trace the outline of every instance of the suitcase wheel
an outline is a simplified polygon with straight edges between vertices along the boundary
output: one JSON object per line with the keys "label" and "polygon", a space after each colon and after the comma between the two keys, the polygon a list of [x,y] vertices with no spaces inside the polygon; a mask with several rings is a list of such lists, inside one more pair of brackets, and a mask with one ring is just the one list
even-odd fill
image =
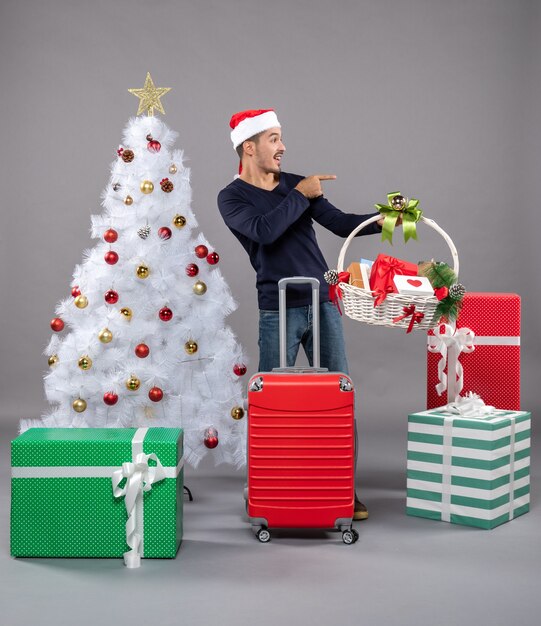
{"label": "suitcase wheel", "polygon": [[257,533],[257,535],[256,535],[258,539],[261,543],[266,543],[270,541],[271,537],[269,530],[265,528],[261,528]]}
{"label": "suitcase wheel", "polygon": [[350,545],[356,542],[357,541],[359,536],[357,531],[354,529],[350,529],[352,530],[347,530],[343,531],[342,536],[343,543]]}

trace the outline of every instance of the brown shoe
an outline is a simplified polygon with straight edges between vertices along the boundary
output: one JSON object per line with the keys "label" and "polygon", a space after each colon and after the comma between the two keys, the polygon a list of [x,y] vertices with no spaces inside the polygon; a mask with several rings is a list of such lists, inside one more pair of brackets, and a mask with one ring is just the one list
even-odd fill
{"label": "brown shoe", "polygon": [[355,497],[353,520],[358,521],[367,519],[369,516],[367,508],[362,502]]}

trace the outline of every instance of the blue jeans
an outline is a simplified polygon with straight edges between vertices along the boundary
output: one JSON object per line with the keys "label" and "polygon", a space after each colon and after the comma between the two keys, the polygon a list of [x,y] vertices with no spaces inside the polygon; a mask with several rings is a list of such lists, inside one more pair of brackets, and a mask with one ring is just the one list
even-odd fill
{"label": "blue jeans", "polygon": [[[342,327],[341,317],[336,307],[330,302],[320,303],[320,360],[321,366],[335,372],[349,373]],[[288,367],[294,365],[301,344],[310,364],[313,365],[312,304],[306,306],[287,308],[286,324],[287,362]],[[280,366],[279,343],[279,311],[260,310],[259,325],[259,371],[264,372]]]}

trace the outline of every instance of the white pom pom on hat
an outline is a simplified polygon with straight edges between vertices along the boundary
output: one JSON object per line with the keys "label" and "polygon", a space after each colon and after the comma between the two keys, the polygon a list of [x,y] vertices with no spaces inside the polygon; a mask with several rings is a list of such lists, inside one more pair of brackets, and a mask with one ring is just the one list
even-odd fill
{"label": "white pom pom on hat", "polygon": [[277,127],[281,127],[276,114],[272,108],[267,110],[247,110],[236,113],[232,116],[230,121],[231,133],[231,139],[235,150],[241,144],[252,137],[271,128]]}

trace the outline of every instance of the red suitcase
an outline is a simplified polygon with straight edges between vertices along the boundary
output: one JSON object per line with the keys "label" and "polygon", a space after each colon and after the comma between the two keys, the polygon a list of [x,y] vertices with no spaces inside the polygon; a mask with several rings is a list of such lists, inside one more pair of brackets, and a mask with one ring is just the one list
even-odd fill
{"label": "red suitcase", "polygon": [[[248,394],[248,466],[247,511],[254,531],[261,542],[269,541],[271,528],[335,528],[341,531],[344,543],[351,544],[357,540],[359,534],[351,526],[354,507],[354,455],[355,449],[354,414],[354,393],[352,381],[346,374],[333,372],[319,367],[319,282],[316,278],[294,277],[279,280],[280,336],[280,367],[270,372],[257,373],[250,379]],[[312,283],[313,309],[313,368],[286,367],[286,321],[285,292],[287,283]]]}

